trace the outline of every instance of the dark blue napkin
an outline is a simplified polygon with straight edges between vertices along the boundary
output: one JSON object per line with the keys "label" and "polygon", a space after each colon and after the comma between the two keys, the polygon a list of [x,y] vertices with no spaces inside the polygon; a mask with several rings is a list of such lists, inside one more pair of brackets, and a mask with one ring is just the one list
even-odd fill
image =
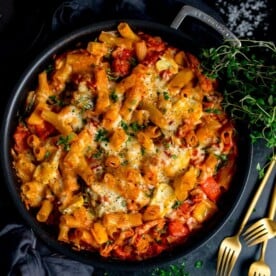
{"label": "dark blue napkin", "polygon": [[81,264],[78,262],[67,258],[59,254],[55,254],[47,247],[38,240],[31,229],[21,224],[9,224],[0,229],[0,263],[1,275],[14,276],[54,276],[58,275],[75,276],[91,276],[94,271],[93,267],[85,264]]}
{"label": "dark blue napkin", "polygon": [[207,5],[204,0],[158,0],[158,9],[155,1],[141,0],[116,0],[118,1],[110,0],[64,0],[60,4],[53,13],[51,20],[51,31],[57,35],[63,34],[73,29],[89,24],[101,21],[115,19],[138,19],[157,22],[169,25],[180,10],[183,5],[191,5],[204,11],[220,21],[221,21],[220,15]]}

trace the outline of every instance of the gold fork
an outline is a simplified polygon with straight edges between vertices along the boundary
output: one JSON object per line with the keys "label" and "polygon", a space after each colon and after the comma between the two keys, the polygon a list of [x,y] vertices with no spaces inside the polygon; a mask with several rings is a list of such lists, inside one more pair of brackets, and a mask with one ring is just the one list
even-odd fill
{"label": "gold fork", "polygon": [[248,245],[249,246],[251,246],[259,243],[271,238],[275,237],[276,233],[276,222],[274,221],[273,220],[275,215],[276,209],[276,183],[275,183],[271,199],[268,217],[260,219],[252,225],[243,233],[244,239]]}
{"label": "gold fork", "polygon": [[[259,260],[254,262],[251,264],[249,269],[248,276],[257,276],[255,275],[269,276],[271,275],[271,271],[269,266],[265,263],[265,253],[267,245],[268,240],[264,240],[262,245],[261,252],[261,254]],[[273,218],[275,214],[276,204],[276,183],[274,183],[273,193],[272,194],[269,208],[268,215],[269,218]]]}
{"label": "gold fork", "polygon": [[270,165],[266,172],[264,177],[261,182],[246,212],[243,219],[237,232],[234,236],[230,237],[226,237],[222,242],[219,249],[218,255],[217,266],[216,271],[218,276],[231,275],[232,270],[241,251],[241,244],[239,238],[249,218],[252,213],[255,206],[272,172],[276,161],[275,157],[270,164]]}
{"label": "gold fork", "polygon": [[249,268],[248,275],[249,276],[255,276],[259,275],[266,276],[270,276],[271,274],[271,270],[269,266],[265,263],[265,253],[267,245],[267,241],[264,241],[262,245],[261,254],[259,260],[252,263]]}

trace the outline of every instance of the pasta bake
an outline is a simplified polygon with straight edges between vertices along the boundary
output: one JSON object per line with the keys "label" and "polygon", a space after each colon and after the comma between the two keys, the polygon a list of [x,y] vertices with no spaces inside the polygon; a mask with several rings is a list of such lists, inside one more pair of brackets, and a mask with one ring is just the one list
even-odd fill
{"label": "pasta bake", "polygon": [[176,246],[184,243],[218,212],[220,197],[228,190],[234,171],[237,150],[234,125],[222,108],[222,96],[217,90],[217,82],[206,77],[201,70],[199,60],[189,52],[174,47],[160,37],[134,30],[127,23],[121,22],[114,31],[102,31],[97,38],[92,37],[87,44],[54,56],[52,64],[38,75],[38,80],[33,90],[28,92],[24,113],[20,118],[13,136],[14,143],[11,151],[15,170],[19,180],[20,194],[26,208],[35,216],[37,221],[54,229],[58,241],[71,245],[73,249],[98,252],[102,257],[125,260],[141,260],[153,257]]}

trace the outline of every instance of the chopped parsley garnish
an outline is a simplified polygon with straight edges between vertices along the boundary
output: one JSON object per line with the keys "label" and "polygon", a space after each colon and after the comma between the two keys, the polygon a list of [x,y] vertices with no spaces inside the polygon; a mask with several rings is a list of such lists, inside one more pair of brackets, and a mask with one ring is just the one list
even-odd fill
{"label": "chopped parsley garnish", "polygon": [[165,100],[169,100],[170,98],[170,96],[168,92],[166,91],[164,91],[163,94],[163,96]]}
{"label": "chopped parsley garnish", "polygon": [[47,70],[45,70],[47,74],[53,72],[54,68],[55,67],[51,64],[45,69]]}
{"label": "chopped parsley garnish", "polygon": [[121,122],[121,126],[124,130],[126,133],[128,130],[128,126],[126,122],[122,121]]}
{"label": "chopped parsley garnish", "polygon": [[145,127],[142,125],[140,125],[136,122],[132,122],[131,124],[130,122],[130,127],[132,131],[137,132],[143,129]]}
{"label": "chopped parsley garnish", "polygon": [[133,122],[128,125],[126,122],[122,121],[121,122],[121,126],[128,135],[132,135],[137,132],[143,129],[144,129],[145,126],[143,125],[138,124],[138,122]]}
{"label": "chopped parsley garnish", "polygon": [[215,155],[217,159],[221,160],[220,161],[217,165],[216,168],[216,172],[218,171],[227,164],[228,160],[228,156],[225,154],[221,154],[219,155]]}
{"label": "chopped parsley garnish", "polygon": [[228,160],[228,155],[224,154],[221,154],[217,156],[220,160],[224,161],[224,162]]}
{"label": "chopped parsley garnish", "polygon": [[51,153],[48,151],[46,151],[44,158],[47,159],[50,157]]}
{"label": "chopped parsley garnish", "polygon": [[172,264],[167,267],[159,268],[155,268],[152,273],[152,276],[189,276],[190,274],[190,273],[186,271],[186,266],[185,262],[180,263],[182,264]]}
{"label": "chopped parsley garnish", "polygon": [[202,268],[203,266],[203,261],[202,260],[198,260],[194,263],[194,267],[198,269]]}
{"label": "chopped parsley garnish", "polygon": [[110,81],[114,81],[118,80],[119,77],[113,72],[109,69],[106,71],[107,75],[107,76]]}
{"label": "chopped parsley garnish", "polygon": [[166,141],[164,141],[162,142],[165,149],[169,149],[171,145],[170,142]]}
{"label": "chopped parsley garnish", "polygon": [[128,160],[125,160],[121,162],[121,165],[124,166],[128,165]]}
{"label": "chopped parsley garnish", "polygon": [[94,152],[92,156],[94,157],[92,158],[98,159],[102,157],[104,153],[104,150],[101,148],[100,148],[95,152]]}
{"label": "chopped parsley garnish", "polygon": [[133,57],[132,56],[129,60],[130,65],[134,67],[135,66],[138,64],[137,60]]}
{"label": "chopped parsley garnish", "polygon": [[118,101],[118,96],[115,91],[113,91],[109,94],[111,95],[109,96],[112,101],[113,103],[114,101],[114,103]]}
{"label": "chopped parsley garnish", "polygon": [[[108,240],[106,243],[106,245],[108,245],[113,244],[113,240]],[[107,275],[109,274],[104,274]]]}
{"label": "chopped parsley garnish", "polygon": [[181,204],[182,202],[178,200],[176,200],[172,206],[173,209],[177,209]]}
{"label": "chopped parsley garnish", "polygon": [[146,192],[145,193],[146,196],[150,198],[152,198],[154,193],[154,190],[156,189],[152,188],[150,189]]}
{"label": "chopped parsley garnish", "polygon": [[145,152],[145,148],[143,146],[141,149],[141,155],[144,156],[146,151]]}
{"label": "chopped parsley garnish", "polygon": [[105,129],[99,129],[97,133],[96,132],[95,141],[98,142],[109,142],[108,131]]}
{"label": "chopped parsley garnish", "polygon": [[64,105],[66,104],[55,95],[51,95],[53,96],[49,96],[48,99],[49,104],[56,105],[60,107],[66,106]]}
{"label": "chopped parsley garnish", "polygon": [[73,139],[74,135],[72,134],[70,134],[66,136],[60,136],[58,142],[57,140],[57,145],[60,145],[64,147],[62,148],[66,151],[69,151],[70,149],[70,143]]}
{"label": "chopped parsley garnish", "polygon": [[93,102],[91,98],[87,96],[81,96],[77,99],[76,104],[82,111],[85,111],[93,108]]}

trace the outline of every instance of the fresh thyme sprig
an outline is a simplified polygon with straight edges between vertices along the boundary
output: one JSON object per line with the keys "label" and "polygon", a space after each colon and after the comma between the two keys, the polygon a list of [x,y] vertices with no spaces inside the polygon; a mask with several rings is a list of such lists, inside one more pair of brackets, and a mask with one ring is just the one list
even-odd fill
{"label": "fresh thyme sprig", "polygon": [[245,120],[249,124],[251,131],[251,138],[253,142],[261,138],[265,140],[268,147],[274,149],[276,145],[276,48],[273,42],[266,41],[246,40],[242,40],[242,47],[233,46],[229,41],[216,48],[204,49],[201,55],[201,62],[204,73],[211,78],[215,78],[219,80],[224,88],[224,107],[231,114],[234,119],[241,120]]}

